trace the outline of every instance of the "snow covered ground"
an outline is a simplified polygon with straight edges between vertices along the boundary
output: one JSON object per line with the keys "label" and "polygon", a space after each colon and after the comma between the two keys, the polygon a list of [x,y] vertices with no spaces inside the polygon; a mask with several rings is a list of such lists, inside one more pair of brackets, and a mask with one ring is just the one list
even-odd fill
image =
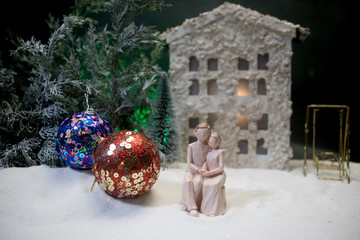
{"label": "snow covered ground", "polygon": [[181,209],[180,203],[182,182],[185,165],[180,164],[178,168],[162,170],[159,179],[149,193],[139,198],[128,200],[117,200],[108,195],[96,184],[92,193],[90,189],[94,178],[91,171],[79,171],[68,168],[53,169],[46,166],[23,168],[0,169],[0,240],[29,239],[87,239],[164,239],[168,240],[185,239],[270,239],[278,240],[285,239],[325,239],[360,239],[360,164],[351,162],[352,183],[332,181],[318,180],[310,163],[306,179],[302,173],[302,161],[291,160],[289,171],[254,169],[226,169],[227,178],[226,187],[228,209],[225,215],[212,218],[202,215],[196,218],[191,217]]}

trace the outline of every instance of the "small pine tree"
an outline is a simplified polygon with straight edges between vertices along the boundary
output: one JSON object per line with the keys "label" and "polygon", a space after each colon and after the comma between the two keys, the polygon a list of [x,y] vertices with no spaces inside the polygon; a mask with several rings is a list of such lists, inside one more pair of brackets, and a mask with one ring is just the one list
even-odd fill
{"label": "small pine tree", "polygon": [[159,151],[161,156],[163,165],[166,166],[176,160],[178,155],[177,153],[178,149],[178,134],[177,134],[175,118],[173,114],[172,97],[171,93],[168,79],[167,75],[163,75],[158,82],[158,86],[157,93],[154,100],[154,107],[152,116],[150,118],[149,124],[146,132],[149,138],[153,140]]}

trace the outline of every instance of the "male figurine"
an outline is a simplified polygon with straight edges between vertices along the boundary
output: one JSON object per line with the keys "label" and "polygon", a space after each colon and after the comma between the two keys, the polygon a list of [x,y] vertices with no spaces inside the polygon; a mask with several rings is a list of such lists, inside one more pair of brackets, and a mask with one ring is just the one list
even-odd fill
{"label": "male figurine", "polygon": [[189,211],[191,216],[198,216],[198,209],[200,208],[202,199],[202,185],[203,179],[202,175],[208,171],[202,168],[206,161],[206,157],[211,148],[207,145],[211,134],[211,130],[210,126],[206,123],[199,123],[196,127],[193,133],[197,137],[197,141],[188,145],[187,156],[187,167],[185,173],[182,194],[182,202],[184,211]]}

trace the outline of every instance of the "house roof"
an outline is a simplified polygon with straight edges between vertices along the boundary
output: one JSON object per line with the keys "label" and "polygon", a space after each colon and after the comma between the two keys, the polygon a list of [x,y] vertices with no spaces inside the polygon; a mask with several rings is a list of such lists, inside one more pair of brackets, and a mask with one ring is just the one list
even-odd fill
{"label": "house roof", "polygon": [[214,9],[210,11],[202,13],[198,16],[190,19],[186,19],[182,25],[174,27],[169,29],[164,33],[168,43],[172,42],[192,32],[194,28],[201,29],[208,25],[213,23],[223,18],[229,17],[232,18],[237,18],[239,22],[244,22],[263,25],[265,27],[271,30],[279,33],[283,35],[295,38],[301,41],[305,40],[310,33],[309,29],[294,24],[284,20],[280,20],[277,18],[267,15],[262,14],[258,12],[241,6],[233,3],[225,2],[225,3]]}

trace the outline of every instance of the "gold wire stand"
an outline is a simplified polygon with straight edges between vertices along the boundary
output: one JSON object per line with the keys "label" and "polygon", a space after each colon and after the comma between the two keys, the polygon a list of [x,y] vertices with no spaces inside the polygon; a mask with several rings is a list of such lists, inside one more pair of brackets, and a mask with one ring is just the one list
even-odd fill
{"label": "gold wire stand", "polygon": [[[317,105],[313,104],[307,106],[306,116],[305,131],[304,159],[303,171],[305,178],[307,173],[307,151],[309,128],[309,119],[311,111],[312,113],[312,158],[315,169],[316,168],[318,179],[327,180],[343,181],[344,178],[347,178],[349,184],[350,182],[350,158],[349,137],[350,133],[349,124],[349,107],[345,105]],[[316,152],[316,113],[322,109],[334,109],[339,111],[339,149],[337,153],[333,152]],[[325,177],[319,177],[319,169],[324,170],[334,170],[339,172],[339,178]]]}

